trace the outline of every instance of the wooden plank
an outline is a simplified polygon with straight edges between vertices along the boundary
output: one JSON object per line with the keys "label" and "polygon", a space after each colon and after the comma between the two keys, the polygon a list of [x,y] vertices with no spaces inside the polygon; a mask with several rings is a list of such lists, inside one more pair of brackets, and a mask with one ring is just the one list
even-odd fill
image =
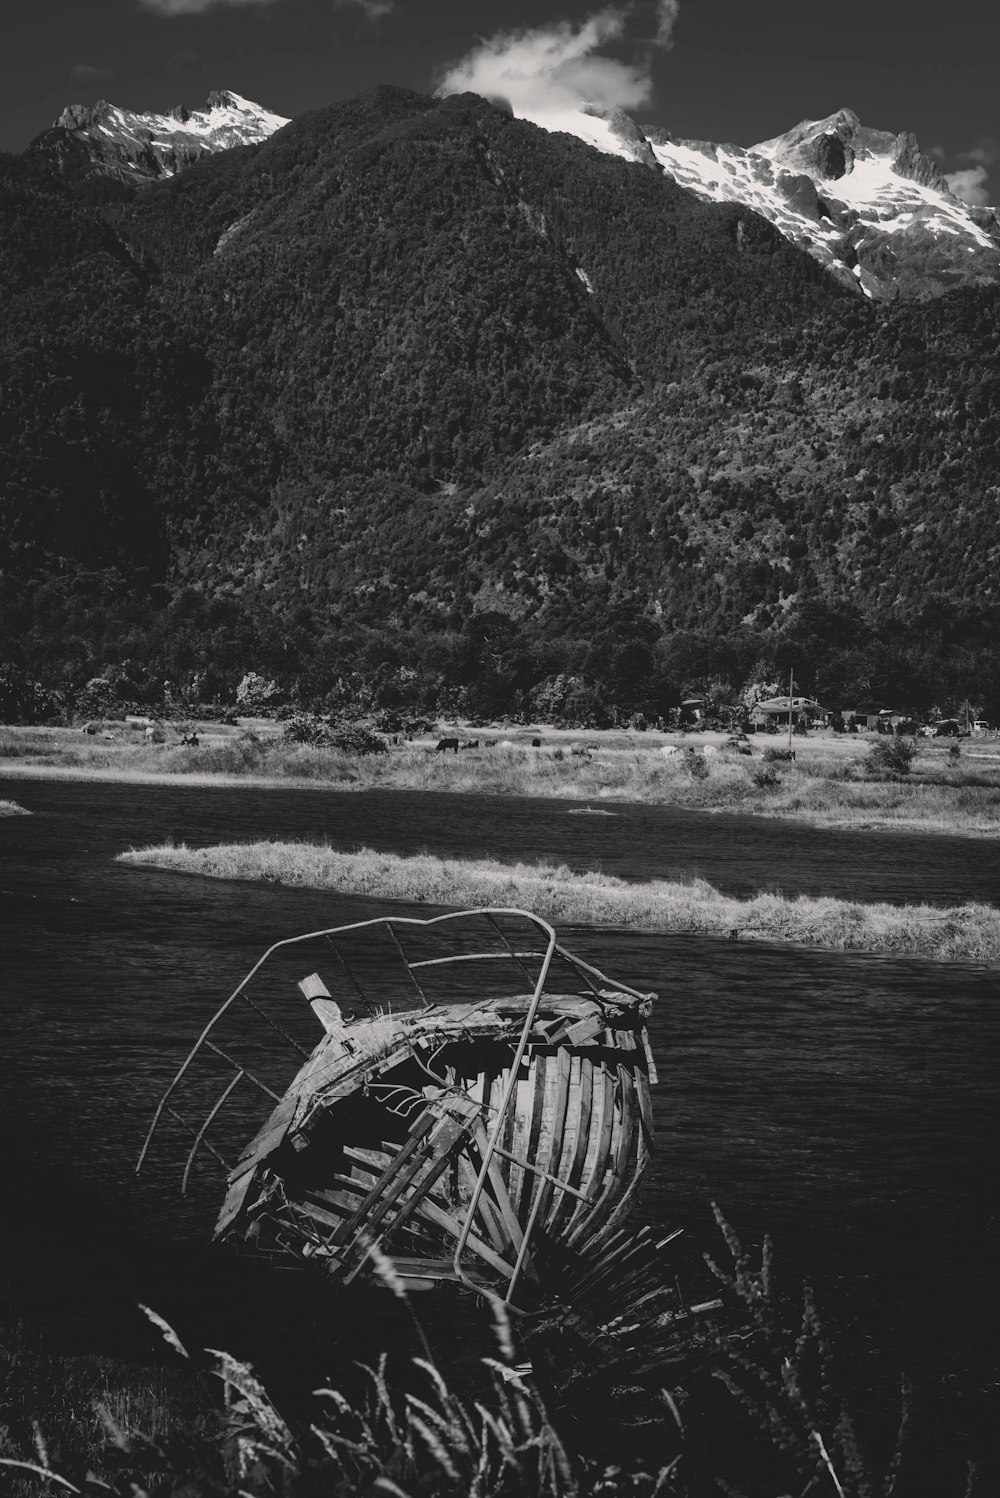
{"label": "wooden plank", "polygon": [[[399,1210],[383,1235],[383,1240],[387,1242],[403,1227],[415,1212],[423,1198],[427,1196],[450,1163],[452,1150],[465,1136],[466,1130],[459,1127],[454,1131],[454,1137],[445,1139],[442,1129],[442,1139],[439,1145],[440,1153],[432,1158],[428,1168],[412,1191],[408,1199],[402,1203]],[[356,1271],[352,1271],[347,1279],[351,1279]]]}
{"label": "wooden plank", "polygon": [[[425,1196],[418,1207],[418,1215],[425,1218],[457,1241],[462,1230],[462,1223],[429,1198]],[[508,1282],[513,1270],[513,1261],[508,1262],[492,1248],[473,1230],[466,1240],[467,1246],[487,1264],[498,1271]]]}
{"label": "wooden plank", "polygon": [[636,1193],[640,1178],[636,1170],[641,1130],[637,1126],[637,1103],[631,1070],[623,1056],[617,1068],[621,1099],[616,1142],[612,1152],[613,1168],[599,1201],[592,1210],[585,1227],[581,1222],[568,1241],[585,1252],[593,1253],[601,1246],[623,1214],[614,1210],[623,1196],[629,1206]]}
{"label": "wooden plank", "polygon": [[301,1212],[321,1224],[335,1229],[339,1228],[345,1216],[349,1214],[350,1209],[345,1207],[338,1213],[316,1203],[300,1197],[292,1203],[296,1210]]}
{"label": "wooden plank", "polygon": [[296,1122],[300,1127],[306,1123],[317,1106],[327,1107],[338,1098],[355,1090],[369,1074],[379,1074],[390,1069],[413,1052],[409,1039],[402,1041],[389,1052],[375,1058],[365,1052],[337,1056],[330,1062],[326,1053],[338,1045],[334,1037],[327,1038],[293,1084],[296,1103]]}
{"label": "wooden plank", "polygon": [[637,1066],[634,1073],[636,1092],[643,1136],[648,1153],[651,1157],[655,1150],[654,1123],[648,1074],[641,1066]]}
{"label": "wooden plank", "polygon": [[254,1177],[250,1174],[246,1174],[229,1188],[214,1229],[214,1236],[218,1237],[225,1233],[236,1219],[243,1207]]}
{"label": "wooden plank", "polygon": [[[522,1063],[513,1079],[510,1101],[499,1142],[508,1155],[512,1154],[515,1131],[518,1119],[518,1108],[521,1079],[525,1074],[522,1057]],[[512,1207],[517,1212],[518,1187],[523,1174],[519,1167],[508,1158],[502,1169]],[[504,1073],[505,1086],[512,1076],[512,1070],[509,1066]]]}
{"label": "wooden plank", "polygon": [[[506,1186],[495,1158],[490,1159],[487,1168],[486,1181],[489,1185],[493,1203],[499,1211],[505,1231],[516,1254],[520,1252],[523,1239],[523,1228],[510,1202]],[[481,1121],[477,1119],[473,1125],[472,1134],[480,1154],[481,1161],[487,1157],[488,1143],[486,1132]],[[529,1253],[523,1264],[522,1273],[530,1279],[537,1280],[537,1273]]]}
{"label": "wooden plank", "polygon": [[[553,1096],[551,1132],[545,1168],[551,1175],[558,1176],[561,1161],[571,1076],[571,1059],[568,1050],[560,1049],[556,1057],[555,1087]],[[552,1200],[554,1189],[550,1182],[540,1183],[540,1202],[536,1219],[540,1225],[549,1231]]]}
{"label": "wooden plank", "polygon": [[426,1167],[429,1158],[446,1152],[468,1132],[470,1115],[478,1120],[478,1109],[471,1099],[465,1100],[469,1107],[460,1111],[457,1107],[459,1100],[452,1097],[449,1108],[439,1108],[432,1103],[418,1117],[411,1128],[410,1137],[373,1187],[349,1223],[343,1226],[335,1241],[339,1247],[360,1231],[372,1238],[376,1229],[403,1193]]}
{"label": "wooden plank", "polygon": [[[589,1149],[593,1102],[593,1064],[591,1058],[585,1054],[580,1054],[578,1080],[575,1097],[571,1096],[571,1105],[577,1110],[577,1133],[573,1155],[566,1176],[567,1184],[579,1190]],[[552,1232],[562,1232],[573,1219],[578,1207],[578,1198],[562,1193],[562,1198],[552,1216]]]}
{"label": "wooden plank", "polygon": [[[549,1065],[554,1065],[554,1058],[545,1051],[536,1049],[531,1054],[531,1064],[535,1072],[527,1146],[524,1152],[527,1159],[533,1162],[537,1160],[544,1119]],[[528,1177],[525,1182],[518,1208],[521,1220],[527,1220],[531,1203],[543,1184],[536,1178]]]}
{"label": "wooden plank", "polygon": [[641,1039],[646,1058],[649,1085],[653,1086],[657,1085],[659,1080],[657,1069],[647,1029],[644,1025],[641,1031]]}
{"label": "wooden plank", "polygon": [[[582,1092],[581,1071],[581,1052],[567,1048],[559,1053],[567,1058],[569,1070],[568,1088],[563,1126],[558,1144],[558,1160],[551,1174],[553,1180],[563,1181],[568,1175],[574,1158],[579,1137],[580,1119],[580,1105]],[[566,1193],[554,1187],[548,1208],[546,1229],[549,1234],[555,1233],[557,1223],[563,1220],[570,1212],[573,1204],[566,1201]]]}
{"label": "wooden plank", "polygon": [[[529,1164],[519,1157],[510,1156],[511,1163],[516,1165],[521,1169],[541,1178],[547,1179],[554,1188],[572,1195],[576,1195],[579,1199],[588,1200],[583,1195],[565,1181],[547,1173],[539,1166]],[[496,1154],[506,1157],[506,1152],[498,1145],[493,1148]]]}
{"label": "wooden plank", "polygon": [[246,1169],[251,1168],[261,1159],[271,1152],[283,1138],[294,1116],[295,1106],[295,1098],[287,1094],[273,1110],[258,1132],[242,1151],[230,1179],[234,1178]]}
{"label": "wooden plank", "polygon": [[631,1170],[631,1180],[609,1216],[607,1226],[615,1227],[626,1219],[633,1207],[636,1198],[641,1188],[647,1165],[651,1157],[643,1136],[639,1141],[639,1148],[636,1161]]}
{"label": "wooden plank", "polygon": [[433,1126],[435,1116],[430,1109],[426,1109],[418,1117],[411,1129],[409,1136],[367,1193],[352,1220],[344,1226],[341,1243],[367,1225],[368,1217],[382,1199],[383,1194],[406,1170],[419,1148],[423,1137]]}
{"label": "wooden plank", "polygon": [[[496,1250],[501,1252],[509,1246],[508,1237],[504,1230],[498,1213],[493,1208],[486,1197],[486,1211],[482,1213],[482,1225]],[[478,1174],[476,1167],[469,1155],[464,1152],[457,1157],[461,1185],[464,1198],[463,1213],[474,1192]]]}
{"label": "wooden plank", "polygon": [[387,1141],[380,1150],[368,1149],[346,1144],[343,1148],[343,1154],[345,1158],[365,1168],[370,1168],[372,1174],[376,1176],[385,1169],[398,1150],[398,1145],[390,1145]]}
{"label": "wooden plank", "polygon": [[[394,1253],[390,1256],[396,1272],[403,1278],[431,1279],[459,1284],[464,1283],[455,1272],[452,1263],[449,1259],[438,1259],[409,1255],[403,1256]],[[495,1284],[496,1276],[488,1276],[473,1267],[464,1271],[466,1278],[479,1288],[489,1288]]]}
{"label": "wooden plank", "polygon": [[[523,1068],[515,1094],[510,1145],[511,1153],[526,1159],[531,1159],[529,1152],[537,1086],[536,1057],[530,1048],[523,1059]],[[528,1201],[532,1187],[532,1183],[527,1173],[513,1166],[509,1178],[509,1193],[512,1205],[520,1221],[526,1221]]]}
{"label": "wooden plank", "polygon": [[595,1068],[595,1083],[600,1091],[600,1129],[595,1156],[586,1188],[592,1199],[591,1207],[581,1207],[563,1238],[567,1245],[574,1246],[583,1233],[589,1233],[591,1221],[608,1189],[608,1172],[611,1167],[610,1152],[615,1123],[616,1107],[617,1066],[613,1071],[607,1061],[602,1059],[600,1066]]}

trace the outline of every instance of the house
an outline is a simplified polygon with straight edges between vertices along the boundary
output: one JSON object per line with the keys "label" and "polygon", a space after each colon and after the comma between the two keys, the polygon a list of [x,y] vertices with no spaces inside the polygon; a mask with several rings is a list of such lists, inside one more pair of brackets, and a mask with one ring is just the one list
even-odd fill
{"label": "house", "polygon": [[803,696],[785,696],[762,700],[750,709],[750,721],[757,727],[780,727],[788,725],[790,717],[793,728],[802,723],[809,725],[827,722],[828,711],[814,700]]}
{"label": "house", "polygon": [[843,709],[841,714],[846,728],[851,729],[872,729],[877,730],[880,716],[884,710],[879,707],[876,702],[864,701],[854,707]]}
{"label": "house", "polygon": [[700,697],[693,697],[680,702],[680,720],[681,725],[701,724],[704,720],[707,703],[707,699]]}

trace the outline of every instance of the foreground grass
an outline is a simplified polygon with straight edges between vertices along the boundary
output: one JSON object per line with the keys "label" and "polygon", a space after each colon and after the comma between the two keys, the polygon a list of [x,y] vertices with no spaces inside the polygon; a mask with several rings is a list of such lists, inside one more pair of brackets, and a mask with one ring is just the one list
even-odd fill
{"label": "foreground grass", "polygon": [[[597,1373],[598,1403],[582,1411],[571,1408],[560,1380],[534,1373],[530,1325],[524,1337],[498,1302],[494,1309],[496,1352],[482,1359],[483,1376],[470,1392],[468,1368],[455,1384],[436,1362],[428,1344],[425,1357],[362,1368],[366,1385],[352,1394],[330,1387],[316,1389],[306,1419],[290,1418],[278,1408],[248,1363],[210,1349],[191,1355],[159,1315],[146,1311],[183,1364],[168,1374],[106,1359],[56,1359],[9,1349],[0,1335],[0,1379],[11,1424],[0,1428],[0,1466],[11,1498],[54,1492],[133,1498],[327,1498],[370,1498],[663,1498],[708,1498],[726,1494],[783,1494],[790,1498],[917,1498],[928,1489],[907,1387],[897,1434],[877,1442],[885,1454],[874,1464],[847,1402],[837,1389],[839,1371],[808,1291],[799,1306],[774,1293],[771,1243],[749,1252],[716,1208],[732,1263],[705,1257],[722,1293],[723,1318],[671,1343],[668,1366],[643,1369],[642,1343],[625,1360],[637,1370],[628,1387],[605,1387]],[[585,1323],[613,1359],[626,1350],[636,1325],[620,1316]],[[959,1457],[935,1498],[980,1498],[973,1464]],[[406,1301],[389,1261],[383,1259],[382,1284]],[[944,1433],[941,1413],[926,1424],[932,1440]],[[583,1446],[573,1437],[584,1425],[589,1435]]]}
{"label": "foreground grass", "polygon": [[430,744],[392,746],[391,753],[357,756],[336,749],[284,743],[279,735],[232,734],[192,746],[99,741],[67,730],[0,729],[0,773],[76,775],[127,782],[186,780],[193,784],[319,786],[342,791],[394,789],[672,805],[698,810],[787,818],[821,827],[905,830],[987,837],[1000,836],[1000,759],[969,753],[954,762],[940,745],[922,745],[910,776],[878,779],[867,767],[869,744],[852,741],[824,747],[810,740],[796,741],[796,762],[770,765],[761,758],[769,739],[758,735],[750,758],[719,752],[699,736],[671,744],[680,752],[665,756],[662,741],[640,734],[582,734],[574,741],[547,740],[535,751],[524,731],[487,749],[483,730],[480,748],[456,755],[436,753]]}
{"label": "foreground grass", "polygon": [[427,855],[407,857],[364,850],[346,854],[315,844],[258,842],[193,849],[185,845],[149,847],[119,854],[121,862],[213,877],[324,889],[371,897],[455,907],[491,905],[523,907],[553,921],[576,924],[611,924],[640,930],[793,942],[849,951],[903,954],[928,959],[1000,962],[1000,909],[976,903],[945,909],[924,905],[899,906],[767,893],[746,900],[722,894],[705,881],[629,883],[616,877],[543,864],[506,864],[493,860],[446,860]]}

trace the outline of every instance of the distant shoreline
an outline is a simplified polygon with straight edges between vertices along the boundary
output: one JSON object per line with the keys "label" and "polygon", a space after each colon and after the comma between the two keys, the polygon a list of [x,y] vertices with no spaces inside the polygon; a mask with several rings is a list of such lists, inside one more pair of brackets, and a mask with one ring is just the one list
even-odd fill
{"label": "distant shoreline", "polygon": [[0,729],[0,784],[38,780],[230,790],[399,791],[528,798],[587,804],[593,812],[622,804],[673,806],[686,810],[783,820],[827,830],[914,833],[982,839],[1000,838],[1000,755],[989,741],[952,757],[941,741],[919,741],[912,774],[879,776],[870,765],[870,750],[878,737],[812,735],[794,740],[795,762],[780,758],[788,743],[783,735],[755,735],[748,756],[726,747],[728,735],[718,732],[679,733],[540,729],[458,729],[478,744],[459,753],[435,751],[435,738],[392,743],[389,753],[357,755],[334,748],[284,741],[278,723],[265,723],[256,731],[219,725],[199,728],[199,744],[149,744],[121,733],[106,740],[66,729]]}

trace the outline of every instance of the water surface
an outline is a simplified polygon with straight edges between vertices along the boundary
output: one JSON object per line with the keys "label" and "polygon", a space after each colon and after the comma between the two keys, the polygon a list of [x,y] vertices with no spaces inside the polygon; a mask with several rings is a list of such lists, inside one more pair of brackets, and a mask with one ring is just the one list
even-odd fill
{"label": "water surface", "polygon": [[[1000,900],[1000,844],[908,835],[821,832],[768,821],[621,805],[612,817],[571,816],[563,803],[390,792],[360,794],[11,782],[9,793],[37,815],[0,822],[4,996],[0,1024],[6,1078],[0,1113],[8,1144],[8,1229],[0,1267],[7,1306],[71,1346],[143,1350],[149,1337],[132,1308],[136,1296],[258,1360],[286,1344],[291,1315],[324,1352],[338,1340],[353,1351],[380,1333],[382,1310],[364,1301],[363,1326],[299,1275],[265,1276],[204,1251],[215,1201],[177,1202],[175,1177],[157,1168],[137,1179],[132,1170],[155,1100],[207,1017],[272,940],[379,912],[370,901],[130,869],[113,863],[117,851],[170,837],[196,844],[263,837],[326,838],[336,847],[553,860],[637,879],[698,874],[734,894],[772,888],[870,899]],[[655,1098],[659,1158],[641,1209],[647,1220],[687,1228],[677,1267],[693,1293],[712,1290],[700,1254],[720,1247],[708,1204],[714,1199],[748,1241],[774,1236],[779,1276],[790,1290],[808,1277],[863,1386],[890,1382],[904,1365],[951,1411],[949,1422],[960,1430],[994,1384],[1000,1301],[995,1170],[1000,1021],[995,970],[799,949],[582,929],[562,933],[569,946],[633,985],[660,993],[651,1033],[662,1077]]]}

